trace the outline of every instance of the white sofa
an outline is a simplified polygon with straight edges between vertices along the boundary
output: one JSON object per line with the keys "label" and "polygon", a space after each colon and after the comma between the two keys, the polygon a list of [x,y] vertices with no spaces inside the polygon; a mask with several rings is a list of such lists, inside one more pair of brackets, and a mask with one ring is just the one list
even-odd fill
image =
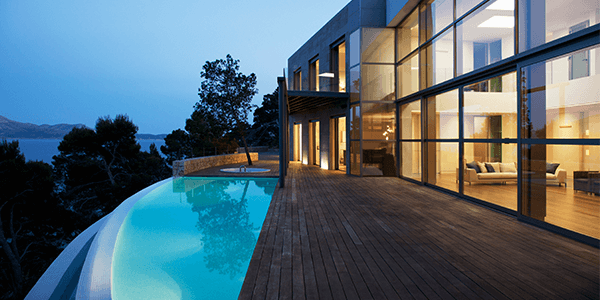
{"label": "white sofa", "polygon": [[[485,172],[477,173],[475,169],[467,167],[465,162],[464,167],[465,172],[463,177],[465,182],[469,182],[469,184],[476,183],[498,183],[517,182],[518,175],[517,171],[516,163],[491,163],[499,166],[499,172]],[[546,183],[557,183],[558,185],[565,184],[566,188],[566,178],[567,174],[566,170],[557,168],[555,173],[546,173]],[[511,164],[514,168],[510,166]],[[457,174],[458,176],[458,169]]]}

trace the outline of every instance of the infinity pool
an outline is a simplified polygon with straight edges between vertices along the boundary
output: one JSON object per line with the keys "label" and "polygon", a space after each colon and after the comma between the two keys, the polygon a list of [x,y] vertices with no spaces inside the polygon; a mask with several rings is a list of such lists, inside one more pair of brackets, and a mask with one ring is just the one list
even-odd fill
{"label": "infinity pool", "polygon": [[112,260],[112,299],[237,299],[278,179],[198,178],[182,177],[163,184],[140,199],[128,213],[118,233]]}

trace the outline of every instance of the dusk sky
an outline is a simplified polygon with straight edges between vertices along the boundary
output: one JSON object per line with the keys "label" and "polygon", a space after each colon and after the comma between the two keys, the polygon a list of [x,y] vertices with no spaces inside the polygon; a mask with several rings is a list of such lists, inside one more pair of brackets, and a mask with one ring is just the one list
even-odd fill
{"label": "dusk sky", "polygon": [[350,0],[305,0],[301,1],[281,0],[250,1],[244,0],[198,1],[30,1],[8,0],[0,2],[0,115],[16,121],[37,124],[82,123],[92,128],[99,116],[127,114],[139,128],[139,133],[164,134],[185,126],[185,119],[190,116],[198,99],[197,90],[201,82],[200,73],[205,62],[223,58],[228,54],[240,60],[241,70],[244,74],[256,73],[259,93],[254,99],[254,104],[260,105],[263,95],[274,92],[277,85],[276,79],[287,66],[287,59]]}

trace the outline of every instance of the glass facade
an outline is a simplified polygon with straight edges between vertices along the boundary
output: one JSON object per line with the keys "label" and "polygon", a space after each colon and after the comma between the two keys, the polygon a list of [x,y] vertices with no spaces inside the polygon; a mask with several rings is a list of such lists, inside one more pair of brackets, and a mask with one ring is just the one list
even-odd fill
{"label": "glass facade", "polygon": [[[576,32],[599,23],[600,21],[600,1],[594,0],[564,1],[566,0],[518,0],[519,16],[519,51],[522,52],[544,44]],[[506,7],[511,1],[502,1],[498,0],[497,2],[507,2]]]}
{"label": "glass facade", "polygon": [[395,101],[394,64],[385,65],[375,64],[376,65],[367,64],[363,64],[362,68],[361,81],[362,85],[361,92],[361,101]]}
{"label": "glass facade", "polygon": [[459,192],[458,173],[459,147],[459,143],[453,142],[427,142],[426,145],[427,167],[426,178],[426,182],[455,192]]}
{"label": "glass facade", "polygon": [[396,45],[397,58],[399,59],[404,57],[416,49],[419,45],[419,31],[418,14],[418,10],[414,10],[399,26],[396,31],[396,39],[397,47]]}
{"label": "glass facade", "polygon": [[469,139],[486,139],[517,138],[517,104],[516,75],[515,71],[505,75],[495,77],[469,85],[464,87],[464,138]]}
{"label": "glass facade", "polygon": [[501,8],[495,8],[498,1],[493,1],[484,5],[457,23],[456,27],[457,75],[461,75],[499,61],[514,55],[514,5]]}
{"label": "glass facade", "polygon": [[421,181],[422,173],[422,163],[421,142],[407,142],[403,141],[400,143],[401,147],[401,176],[419,181]]}
{"label": "glass facade", "polygon": [[423,89],[441,83],[454,77],[454,62],[453,29],[450,28],[434,39],[431,44],[428,45],[421,48],[420,56],[421,62],[419,71],[421,75],[421,88]]}
{"label": "glass facade", "polygon": [[[590,28],[600,22],[600,2],[584,0],[579,2],[540,0],[426,0],[421,2],[394,28],[361,28],[349,34],[347,80],[349,95],[347,131],[349,139],[347,160],[350,174],[361,176],[398,176],[438,187],[530,221],[536,220],[565,229],[595,239],[600,239],[600,106],[600,47],[597,40],[591,39]],[[548,47],[537,47],[564,37],[563,41]],[[585,35],[572,35],[583,30]]]}
{"label": "glass facade", "polygon": [[517,147],[516,143],[477,143],[465,142],[464,144],[463,169],[464,195],[479,199],[517,212],[518,193],[517,180],[518,180]]}
{"label": "glass facade", "polygon": [[421,101],[417,100],[412,102],[400,105],[400,111],[399,115],[401,132],[400,133],[400,139],[405,140],[415,140],[413,139],[421,140]]}
{"label": "glass facade", "polygon": [[523,138],[542,139],[550,138],[559,139],[596,139],[600,138],[600,48],[596,46],[569,53],[560,57],[527,66],[521,72],[522,91],[521,104],[526,109],[523,113],[521,126]]}
{"label": "glass facade", "polygon": [[440,32],[454,21],[453,12],[453,1],[447,0],[428,0],[421,3],[420,9],[419,28],[420,26],[421,43],[425,42]]}
{"label": "glass facade", "polygon": [[400,62],[397,67],[397,79],[398,93],[397,97],[400,98],[411,94],[419,90],[419,53],[414,53],[413,55],[409,56]]}
{"label": "glass facade", "polygon": [[427,139],[458,139],[459,135],[458,130],[459,126],[458,109],[458,90],[453,90],[448,92],[427,98]]}
{"label": "glass facade", "polygon": [[600,192],[600,146],[587,145],[523,144],[522,149],[522,202],[521,213],[532,218],[565,228],[597,239],[600,238],[600,206],[598,199]]}

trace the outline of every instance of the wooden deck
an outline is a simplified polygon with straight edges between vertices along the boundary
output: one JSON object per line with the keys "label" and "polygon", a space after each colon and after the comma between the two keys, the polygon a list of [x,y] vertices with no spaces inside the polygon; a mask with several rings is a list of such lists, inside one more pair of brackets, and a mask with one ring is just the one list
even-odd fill
{"label": "wooden deck", "polygon": [[599,299],[600,257],[600,250],[518,221],[513,217],[489,210],[440,192],[395,178],[351,177],[339,172],[291,163],[284,189],[276,189],[258,241],[239,298],[244,299],[508,299]]}

